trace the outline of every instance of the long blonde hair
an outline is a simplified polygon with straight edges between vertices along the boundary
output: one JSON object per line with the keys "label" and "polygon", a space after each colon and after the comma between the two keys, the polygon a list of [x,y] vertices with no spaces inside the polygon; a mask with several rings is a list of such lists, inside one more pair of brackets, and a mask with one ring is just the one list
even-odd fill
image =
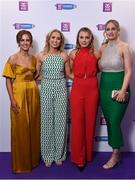
{"label": "long blonde hair", "polygon": [[104,29],[105,29],[103,33],[104,37],[103,43],[101,44],[107,44],[108,43],[108,39],[106,37],[106,29],[108,24],[110,23],[114,24],[114,25],[119,33],[120,29],[120,26],[118,21],[113,19],[108,20],[105,24],[104,27]]}
{"label": "long blonde hair", "polygon": [[78,31],[76,41],[76,49],[82,48],[81,47],[79,42],[79,38],[80,32],[84,31],[82,32],[86,32],[90,35],[91,39],[91,40],[87,48],[89,48],[92,53],[94,52],[94,37],[92,32],[89,28],[85,27],[83,27]]}
{"label": "long blonde hair", "polygon": [[57,29],[55,29],[53,30],[47,34],[45,44],[44,51],[49,52],[50,48],[50,43],[49,45],[50,38],[54,32],[56,32],[60,34],[61,40],[60,47],[59,45],[58,49],[60,52],[64,50],[64,41],[65,41],[63,33]]}

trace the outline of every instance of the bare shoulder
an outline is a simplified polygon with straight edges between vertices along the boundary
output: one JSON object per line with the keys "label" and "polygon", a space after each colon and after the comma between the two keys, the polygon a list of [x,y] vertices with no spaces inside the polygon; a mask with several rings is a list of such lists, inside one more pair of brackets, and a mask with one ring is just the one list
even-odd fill
{"label": "bare shoulder", "polygon": [[65,62],[69,59],[69,57],[66,51],[62,51],[61,54],[61,55]]}
{"label": "bare shoulder", "polygon": [[94,50],[94,56],[95,56],[97,60],[99,60],[101,56],[101,52],[96,50],[95,52]]}
{"label": "bare shoulder", "polygon": [[107,44],[105,42],[104,45],[103,43],[99,49],[99,52],[102,53],[105,49],[107,46]]}
{"label": "bare shoulder", "polygon": [[36,57],[39,62],[43,62],[44,57],[48,54],[44,52],[46,51],[40,51],[42,52],[38,52],[40,53],[36,55]]}
{"label": "bare shoulder", "polygon": [[72,59],[74,59],[78,50],[76,49],[72,50],[69,54],[69,57]]}
{"label": "bare shoulder", "polygon": [[35,61],[33,62],[37,63],[37,59],[36,55],[30,54],[30,60]]}
{"label": "bare shoulder", "polygon": [[8,58],[7,63],[12,64],[16,64],[18,57],[18,53],[16,53],[12,55]]}
{"label": "bare shoulder", "polygon": [[129,44],[123,41],[120,41],[120,42],[118,46],[119,49],[122,54],[126,54],[125,53],[129,54],[131,51],[131,47],[130,49]]}
{"label": "bare shoulder", "polygon": [[68,57],[68,55],[66,51],[62,51],[61,54],[61,56],[66,57]]}
{"label": "bare shoulder", "polygon": [[123,41],[120,41],[119,46],[122,48],[129,48],[129,44]]}

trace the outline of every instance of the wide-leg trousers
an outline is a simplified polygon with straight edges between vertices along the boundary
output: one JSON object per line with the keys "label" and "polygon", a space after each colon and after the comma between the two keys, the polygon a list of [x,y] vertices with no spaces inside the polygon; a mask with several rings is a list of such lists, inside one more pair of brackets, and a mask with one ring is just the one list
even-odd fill
{"label": "wide-leg trousers", "polygon": [[66,156],[66,152],[67,138],[66,140],[67,134],[67,92],[65,79],[54,80],[50,80],[46,79],[42,81],[41,86],[41,92],[40,96],[41,104],[41,155],[43,160],[51,163],[54,161],[58,161],[58,160],[62,161],[65,160]]}
{"label": "wide-leg trousers", "polygon": [[73,163],[80,164],[84,164],[88,161],[91,161],[92,159],[93,143],[94,139],[95,123],[98,105],[99,96],[98,91],[98,83],[96,77],[91,77],[93,78],[83,79],[75,78],[73,84],[71,91],[71,160]]}

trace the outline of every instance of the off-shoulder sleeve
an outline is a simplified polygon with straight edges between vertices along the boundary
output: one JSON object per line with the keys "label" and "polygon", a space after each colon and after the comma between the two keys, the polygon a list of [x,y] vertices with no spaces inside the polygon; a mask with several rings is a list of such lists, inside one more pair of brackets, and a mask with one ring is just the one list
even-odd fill
{"label": "off-shoulder sleeve", "polygon": [[8,77],[14,79],[15,77],[14,69],[13,65],[9,64],[11,63],[6,63],[4,68],[2,76],[4,77]]}

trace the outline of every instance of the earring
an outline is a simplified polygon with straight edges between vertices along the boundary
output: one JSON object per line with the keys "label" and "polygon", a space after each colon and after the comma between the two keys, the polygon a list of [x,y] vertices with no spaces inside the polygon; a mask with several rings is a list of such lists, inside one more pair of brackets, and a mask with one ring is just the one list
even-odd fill
{"label": "earring", "polygon": [[105,32],[103,34],[104,38],[103,43],[107,43],[108,41],[108,39]]}

